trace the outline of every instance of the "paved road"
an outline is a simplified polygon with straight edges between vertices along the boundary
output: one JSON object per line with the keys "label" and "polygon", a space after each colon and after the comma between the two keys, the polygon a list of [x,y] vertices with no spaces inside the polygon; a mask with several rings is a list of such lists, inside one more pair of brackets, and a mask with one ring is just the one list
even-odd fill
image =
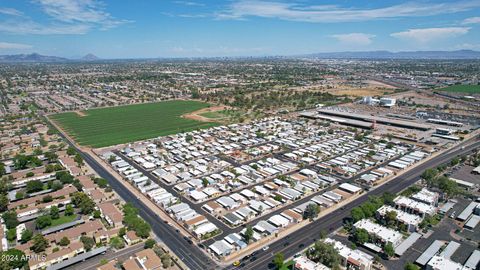
{"label": "paved road", "polygon": [[95,257],[79,263],[69,267],[68,270],[95,270],[103,259],[110,261],[114,259],[121,261],[125,260],[132,256],[136,253],[144,249],[143,243],[141,243],[118,251],[114,251],[111,249],[108,250],[105,255]]}
{"label": "paved road", "polygon": [[[301,251],[314,242],[319,238],[319,234],[323,230],[330,232],[339,228],[343,225],[343,220],[348,217],[352,208],[368,200],[368,196],[363,196],[348,204],[344,207],[325,216],[282,239],[270,244],[270,248],[266,251],[259,250],[256,255],[245,261],[241,269],[265,269],[272,268],[271,262],[274,254],[281,251],[287,258]],[[395,178],[389,182],[367,193],[369,195],[381,195],[386,192],[398,193],[418,180],[425,169],[439,166],[447,163],[456,156],[466,154],[480,147],[480,143],[477,138],[462,144],[464,147],[458,145],[452,149],[435,157]],[[235,267],[228,267],[232,269]]]}
{"label": "paved road", "polygon": [[125,189],[121,183],[104,168],[88,153],[84,152],[79,149],[67,138],[62,134],[60,135],[73,147],[80,153],[86,163],[103,178],[105,178],[118,195],[128,202],[132,203],[139,211],[139,215],[147,222],[151,225],[153,231],[179,258],[181,260],[191,269],[216,269],[218,267],[214,261],[206,255],[197,247],[190,244],[178,233],[172,227],[167,224],[149,208],[144,204],[132,193],[127,189]]}

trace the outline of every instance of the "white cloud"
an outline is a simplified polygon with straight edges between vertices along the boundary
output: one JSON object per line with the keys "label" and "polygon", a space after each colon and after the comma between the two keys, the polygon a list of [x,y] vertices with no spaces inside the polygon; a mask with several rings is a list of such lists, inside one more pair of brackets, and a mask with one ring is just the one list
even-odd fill
{"label": "white cloud", "polygon": [[362,21],[403,17],[420,17],[443,14],[453,13],[470,10],[480,6],[480,1],[459,1],[448,3],[413,3],[413,2],[378,8],[364,9],[360,9],[352,7],[347,8],[334,5],[317,5],[309,6],[298,3],[284,2],[245,0],[241,0],[231,4],[226,10],[217,14],[217,19],[243,19],[250,16],[269,18],[275,18],[284,20],[310,22],[322,22],[326,23],[335,22],[343,22]]}
{"label": "white cloud", "polygon": [[21,16],[24,14],[20,11],[12,8],[6,8],[0,7],[0,14],[8,15],[13,16]]}
{"label": "white cloud", "polygon": [[471,18],[467,18],[462,21],[462,24],[476,24],[480,23],[480,17],[469,17]]}
{"label": "white cloud", "polygon": [[0,50],[5,50],[9,49],[12,50],[16,50],[29,49],[33,47],[32,45],[18,43],[0,42]]}
{"label": "white cloud", "polygon": [[173,3],[186,6],[205,6],[205,4],[191,1],[173,1]]}
{"label": "white cloud", "polygon": [[424,44],[434,41],[445,39],[462,35],[466,34],[471,29],[468,27],[446,27],[444,28],[432,28],[414,29],[410,29],[406,31],[394,33],[390,34],[390,36],[400,39],[411,41],[413,41],[417,43]]}
{"label": "white cloud", "polygon": [[348,45],[358,45],[363,46],[368,45],[372,43],[372,38],[376,37],[375,36],[375,35],[363,33],[350,33],[346,34],[336,34],[331,36],[336,39],[342,43],[344,43]]}
{"label": "white cloud", "polygon": [[56,34],[71,35],[85,34],[91,30],[91,26],[84,24],[54,24],[46,25],[40,24],[30,20],[26,20],[21,22],[17,21],[10,21],[0,22],[0,32],[10,33],[15,34],[23,34],[46,35],[58,35]]}
{"label": "white cloud", "polygon": [[5,9],[0,9],[0,13],[12,16],[0,22],[0,32],[4,32],[18,34],[36,34],[40,35],[63,34],[84,34],[94,29],[106,30],[128,22],[127,20],[120,20],[115,18],[105,11],[105,4],[97,0],[34,0],[34,3],[38,4],[42,12],[48,16],[48,23],[41,23],[36,21],[29,17],[25,16],[18,18],[22,13],[18,11],[14,12],[8,8],[5,13]]}

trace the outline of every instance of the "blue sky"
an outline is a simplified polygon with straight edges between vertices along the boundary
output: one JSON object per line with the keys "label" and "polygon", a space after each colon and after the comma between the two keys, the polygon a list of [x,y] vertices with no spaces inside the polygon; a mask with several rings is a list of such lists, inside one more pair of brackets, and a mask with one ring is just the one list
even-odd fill
{"label": "blue sky", "polygon": [[0,54],[30,53],[35,52],[72,58],[91,53],[103,58],[180,57],[292,55],[319,52],[381,50],[401,51],[406,50],[446,50],[469,49],[480,50],[480,0],[462,0],[456,1],[434,0],[413,1],[371,0],[339,1],[279,0],[260,1],[250,0],[191,0],[38,0],[0,0]]}

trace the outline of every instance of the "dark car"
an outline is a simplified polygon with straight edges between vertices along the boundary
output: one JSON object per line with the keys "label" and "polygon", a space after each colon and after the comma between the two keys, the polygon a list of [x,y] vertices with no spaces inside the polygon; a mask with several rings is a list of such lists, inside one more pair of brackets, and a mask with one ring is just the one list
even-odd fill
{"label": "dark car", "polygon": [[306,245],[302,243],[300,244],[299,245],[299,246],[297,247],[302,248]]}
{"label": "dark car", "polygon": [[284,245],[285,248],[287,246],[290,245],[290,242],[286,242]]}
{"label": "dark car", "polygon": [[251,255],[247,255],[245,256],[240,260],[243,261],[248,260],[249,259]]}

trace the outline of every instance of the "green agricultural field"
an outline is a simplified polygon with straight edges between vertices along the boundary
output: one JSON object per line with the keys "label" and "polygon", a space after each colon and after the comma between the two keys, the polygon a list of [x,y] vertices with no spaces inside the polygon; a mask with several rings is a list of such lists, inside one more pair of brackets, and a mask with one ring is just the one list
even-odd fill
{"label": "green agricultural field", "polygon": [[438,89],[436,90],[442,91],[459,93],[474,94],[480,94],[480,85],[454,85],[444,88]]}
{"label": "green agricultural field", "polygon": [[84,117],[74,112],[60,113],[49,117],[57,123],[72,137],[81,145],[97,148],[162,136],[214,126],[218,124],[201,122],[180,117],[184,114],[208,107],[210,104],[194,101],[164,101],[166,102],[120,106],[115,107],[94,109],[83,111]]}

